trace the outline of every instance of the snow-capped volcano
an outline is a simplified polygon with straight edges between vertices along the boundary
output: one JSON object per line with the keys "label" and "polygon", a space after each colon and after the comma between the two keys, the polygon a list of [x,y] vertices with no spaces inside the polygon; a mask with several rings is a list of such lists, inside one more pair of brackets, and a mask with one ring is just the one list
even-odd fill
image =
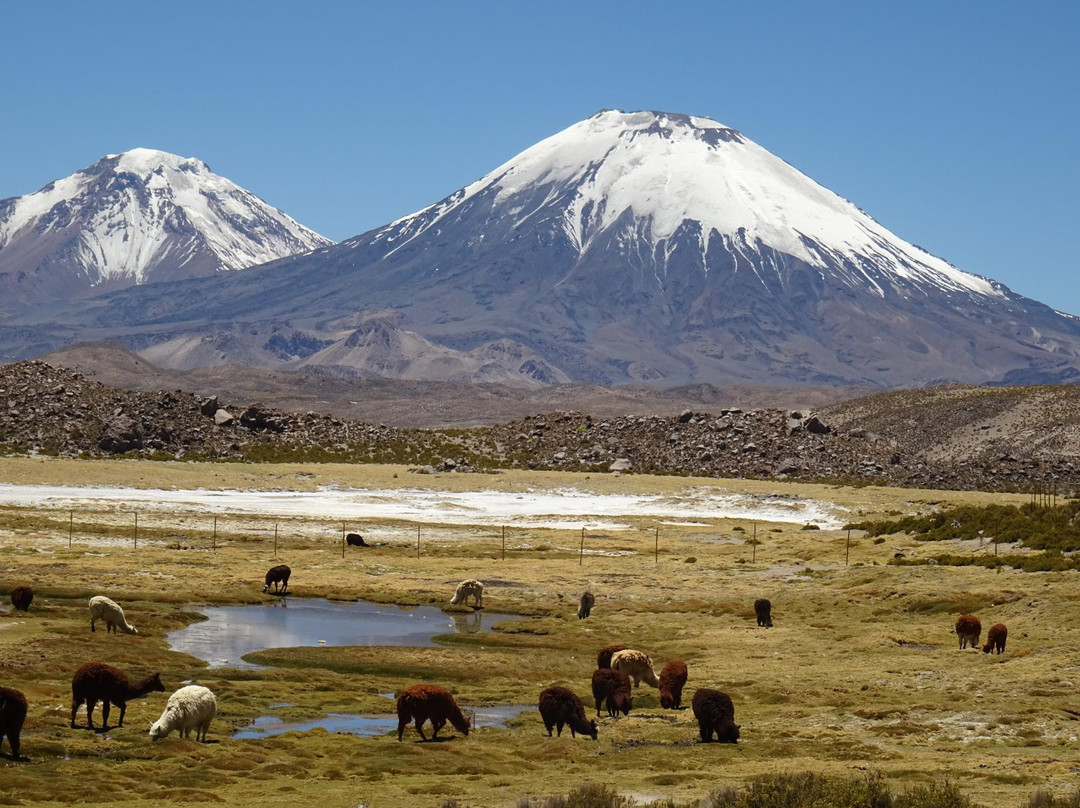
{"label": "snow-capped volcano", "polygon": [[242,269],[332,243],[230,181],[213,173],[203,161],[148,149],[136,149],[117,155],[111,155],[30,195],[0,200],[0,286],[11,302],[65,298],[91,290],[108,289],[149,282],[202,276],[222,271]]}
{"label": "snow-capped volcano", "polygon": [[[392,224],[378,238],[399,248],[446,221],[477,196],[490,204],[492,218],[510,216],[515,230],[537,220],[554,218],[580,256],[587,254],[614,226],[624,231],[623,246],[630,251],[669,252],[674,238],[690,227],[698,237],[703,271],[708,271],[710,241],[718,236],[725,250],[764,247],[820,268],[842,268],[855,286],[869,284],[880,292],[878,275],[892,273],[905,281],[926,282],[948,289],[1000,296],[1000,290],[991,282],[962,271],[893,235],[861,210],[732,129],[707,118],[675,114],[605,110],[541,142],[439,204]],[[545,191],[537,206],[538,189]]]}
{"label": "snow-capped volcano", "polygon": [[[427,367],[450,367],[444,378],[462,379],[477,360],[506,377],[523,376],[530,383],[567,379],[609,384],[643,381],[672,386],[690,383],[847,384],[899,387],[953,381],[977,383],[1070,381],[1080,378],[1080,320],[1014,293],[999,283],[962,271],[894,235],[871,217],[737,132],[710,119],[669,113],[603,111],[531,147],[482,178],[426,209],[336,245],[280,260],[254,271],[122,290],[94,300],[91,308],[64,314],[83,339],[123,337],[132,347],[195,343],[229,323],[245,324],[234,340],[216,340],[215,362],[281,353],[258,334],[271,333],[289,347],[287,363],[317,362],[399,375]],[[374,310],[400,315],[377,341],[357,326]],[[16,338],[43,344],[38,331]],[[389,361],[389,347],[403,355],[404,362]]]}

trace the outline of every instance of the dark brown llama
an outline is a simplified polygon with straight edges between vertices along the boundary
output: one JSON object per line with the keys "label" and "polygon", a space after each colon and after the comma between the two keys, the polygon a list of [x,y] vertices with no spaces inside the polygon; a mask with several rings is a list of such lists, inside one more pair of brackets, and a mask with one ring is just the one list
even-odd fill
{"label": "dark brown llama", "polygon": [[627,716],[632,708],[633,703],[630,679],[625,673],[608,668],[599,668],[593,672],[591,685],[598,715],[600,715],[602,705],[606,704],[607,712],[610,717],[616,717],[619,712]]}
{"label": "dark brown llama", "polygon": [[607,646],[603,648],[598,652],[597,659],[597,668],[611,668],[611,658],[615,652],[626,650],[628,646],[615,644]]}
{"label": "dark brown llama", "polygon": [[462,713],[451,693],[444,688],[435,685],[417,684],[404,689],[397,695],[398,739],[402,740],[403,733],[410,720],[414,720],[416,730],[424,741],[428,740],[422,729],[422,725],[426,720],[430,720],[433,728],[432,739],[437,739],[437,733],[448,721],[465,736],[469,734],[470,722]]}
{"label": "dark brown llama", "polygon": [[12,605],[16,610],[26,612],[31,604],[33,599],[33,592],[31,588],[27,586],[19,586],[11,590],[10,597]]}
{"label": "dark brown llama", "polygon": [[584,619],[588,618],[595,603],[595,597],[590,591],[586,591],[581,596],[579,604],[579,609],[577,615],[579,619]]}
{"label": "dark brown llama", "polygon": [[598,736],[596,721],[587,719],[582,701],[575,693],[567,688],[557,686],[545,689],[539,695],[538,708],[548,735],[551,736],[553,728],[557,727],[557,733],[560,737],[564,725],[570,728],[573,738],[577,732],[596,740]]}
{"label": "dark brown llama", "polygon": [[27,701],[25,697],[20,691],[6,687],[0,687],[0,753],[2,753],[3,739],[7,737],[11,750],[11,757],[16,760],[20,758],[20,734],[27,712]]}
{"label": "dark brown llama", "polygon": [[128,701],[141,697],[152,691],[165,692],[158,672],[132,685],[125,673],[111,666],[96,662],[89,662],[82,665],[75,673],[72,680],[71,728],[76,728],[76,714],[79,706],[85,702],[89,729],[93,729],[92,712],[98,701],[102,701],[102,730],[107,729],[111,703],[120,708],[118,726],[122,727]]}
{"label": "dark brown llama", "polygon": [[768,628],[773,626],[771,615],[771,603],[768,599],[760,598],[754,601],[754,608],[758,626]]}
{"label": "dark brown llama", "polygon": [[287,565],[279,565],[268,570],[265,576],[265,584],[262,590],[265,594],[269,589],[272,584],[276,593],[280,590],[283,594],[287,591],[291,570]]}
{"label": "dark brown llama", "polygon": [[734,709],[732,701],[728,695],[718,690],[703,688],[696,691],[692,700],[692,709],[699,726],[701,742],[708,743],[712,741],[712,734],[716,734],[718,743],[738,743],[740,726],[734,723]]}

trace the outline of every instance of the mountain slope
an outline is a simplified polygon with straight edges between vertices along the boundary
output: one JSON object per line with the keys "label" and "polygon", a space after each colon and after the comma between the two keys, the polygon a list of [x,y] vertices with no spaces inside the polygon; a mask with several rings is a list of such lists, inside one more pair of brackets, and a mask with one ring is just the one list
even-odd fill
{"label": "mountain slope", "polygon": [[1080,379],[1080,321],[1016,294],[1000,284],[960,270],[895,236],[866,214],[733,130],[708,119],[663,113],[604,111],[532,147],[481,179],[415,214],[315,253],[290,257],[238,275],[121,291],[69,316],[90,334],[140,333],[143,344],[157,332],[187,330],[196,336],[219,322],[285,322],[315,339],[345,339],[363,313],[389,308],[401,314],[399,328],[454,350],[468,352],[504,339],[520,344],[562,377],[604,385],[641,381],[668,386],[699,383],[915,386],[945,381],[1029,383]]}
{"label": "mountain slope", "polygon": [[332,243],[228,180],[212,173],[204,162],[149,149],[137,149],[118,155],[111,155],[30,195],[0,200],[0,291],[9,305],[57,299],[155,281],[185,279],[253,266]]}

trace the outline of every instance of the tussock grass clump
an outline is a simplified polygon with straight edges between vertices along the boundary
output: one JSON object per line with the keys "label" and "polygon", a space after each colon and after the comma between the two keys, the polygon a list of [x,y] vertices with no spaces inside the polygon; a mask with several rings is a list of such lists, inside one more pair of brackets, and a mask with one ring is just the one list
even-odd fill
{"label": "tussock grass clump", "polygon": [[1041,789],[1035,792],[1025,805],[1024,808],[1080,808],[1080,789],[1067,796],[1057,797]]}
{"label": "tussock grass clump", "polygon": [[[948,782],[936,782],[896,794],[891,791],[880,774],[872,772],[863,778],[850,778],[805,772],[777,774],[759,778],[740,788],[725,787],[716,789],[699,802],[682,803],[667,799],[645,804],[647,808],[978,808],[957,787]],[[564,796],[528,797],[519,800],[514,808],[628,808],[642,804],[622,795],[611,786],[585,783]],[[1080,803],[1067,801],[1059,802],[1039,791],[1026,808],[1072,808]],[[454,802],[444,804],[441,808],[458,805]]]}
{"label": "tussock grass clump", "polygon": [[1002,543],[1018,542],[1031,549],[1064,552],[1080,549],[1080,500],[1072,500],[1061,505],[1054,506],[1022,505],[963,505],[929,514],[908,516],[897,519],[868,521],[850,524],[849,528],[864,530],[871,536],[905,533],[911,534],[921,541],[964,540],[980,539]]}
{"label": "tussock grass clump", "polygon": [[[943,554],[934,556],[933,560],[939,565],[952,566],[975,566],[991,569],[1006,567],[1022,570],[1026,572],[1057,572],[1080,569],[1080,559],[1065,556],[1055,551],[1046,551],[1040,553],[1025,555],[1012,554],[999,556],[993,555],[977,555]],[[887,563],[897,566],[913,566],[924,565],[928,563],[927,559],[892,559]]]}

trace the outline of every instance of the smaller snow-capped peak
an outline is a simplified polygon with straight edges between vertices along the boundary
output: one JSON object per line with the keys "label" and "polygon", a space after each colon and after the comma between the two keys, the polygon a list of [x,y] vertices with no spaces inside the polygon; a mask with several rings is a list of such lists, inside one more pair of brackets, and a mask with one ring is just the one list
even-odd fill
{"label": "smaller snow-capped peak", "polygon": [[393,244],[397,249],[477,196],[491,205],[492,216],[512,215],[521,227],[542,214],[549,219],[556,204],[567,236],[582,255],[588,251],[594,240],[629,212],[648,238],[647,248],[654,249],[690,222],[700,225],[701,250],[705,253],[712,233],[735,245],[762,245],[823,269],[841,262],[853,268],[849,281],[879,289],[883,277],[932,284],[946,289],[999,297],[1000,288],[987,280],[965,272],[896,236],[854,205],[808,177],[739,132],[709,118],[661,112],[605,110],[534,145],[444,201],[394,223]]}
{"label": "smaller snow-capped peak", "polygon": [[112,287],[162,278],[177,279],[188,275],[242,269],[333,243],[227,179],[213,173],[203,161],[151,149],[139,148],[105,157],[90,166],[28,195],[0,201],[0,270],[38,273],[74,271],[92,288],[107,283]]}

